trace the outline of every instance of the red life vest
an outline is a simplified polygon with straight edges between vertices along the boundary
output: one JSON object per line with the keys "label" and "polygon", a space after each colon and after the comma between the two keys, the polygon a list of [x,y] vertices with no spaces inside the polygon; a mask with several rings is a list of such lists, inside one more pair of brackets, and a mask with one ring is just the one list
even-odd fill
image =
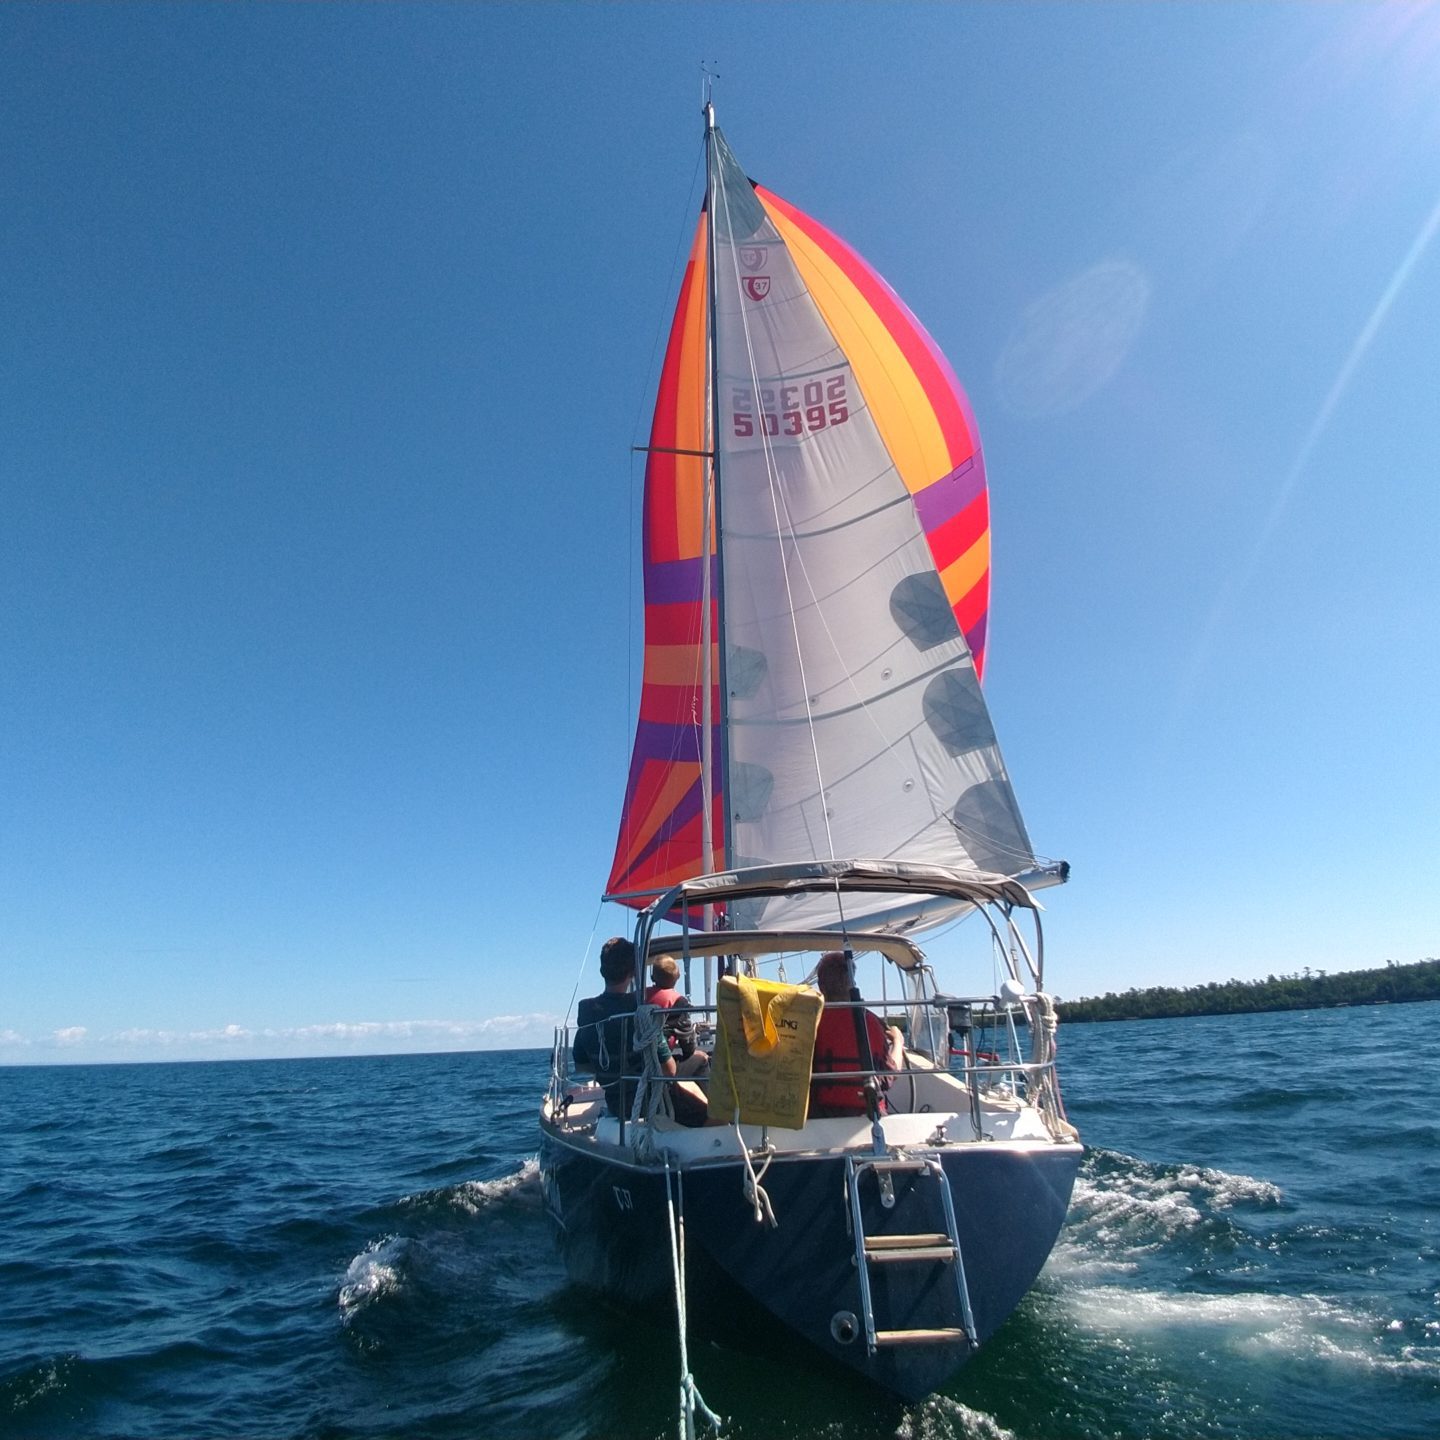
{"label": "red life vest", "polygon": [[[817,1072],[852,1072],[866,1069],[866,1060],[858,1054],[855,1010],[826,1007],[817,1026],[813,1070]],[[863,1115],[866,1111],[863,1079],[837,1082],[811,1081],[811,1113],[818,1116]],[[877,1070],[883,1068],[887,1039],[885,1028],[876,1016],[867,1011],[862,1011],[871,1053],[870,1062]]]}

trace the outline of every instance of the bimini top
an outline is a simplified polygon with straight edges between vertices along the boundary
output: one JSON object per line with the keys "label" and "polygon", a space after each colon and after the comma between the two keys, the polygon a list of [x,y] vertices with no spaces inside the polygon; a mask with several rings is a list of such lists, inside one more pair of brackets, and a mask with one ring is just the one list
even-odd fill
{"label": "bimini top", "polygon": [[782,930],[752,931],[747,930],[705,931],[690,930],[680,934],[650,934],[646,953],[646,963],[653,963],[660,955],[761,957],[790,952],[812,952],[818,954],[833,950],[842,942],[855,954],[879,953],[903,971],[912,971],[925,963],[925,954],[913,941],[903,935],[886,933],[851,932],[842,936],[833,931]]}
{"label": "bimini top", "polygon": [[[1001,875],[925,863],[884,860],[836,860],[760,866],[696,877],[676,885],[646,909],[652,917],[664,917],[710,905],[732,907],[736,902],[828,893],[906,896],[921,900],[934,897],[951,910],[998,902],[1034,910],[1038,907],[1023,883]],[[862,922],[857,929],[871,928]]]}

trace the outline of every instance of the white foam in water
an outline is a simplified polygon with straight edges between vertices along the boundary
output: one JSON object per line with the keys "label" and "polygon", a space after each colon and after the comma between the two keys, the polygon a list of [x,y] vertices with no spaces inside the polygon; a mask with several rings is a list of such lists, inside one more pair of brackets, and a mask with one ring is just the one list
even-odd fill
{"label": "white foam in water", "polygon": [[399,1202],[400,1207],[417,1208],[450,1208],[468,1216],[473,1216],[488,1208],[501,1204],[517,1205],[523,1208],[539,1209],[543,1201],[537,1157],[529,1157],[515,1172],[491,1181],[468,1181],[455,1186],[408,1195]]}
{"label": "white foam in water", "polygon": [[1100,1280],[1107,1276],[1133,1275],[1141,1268],[1136,1259],[1109,1259],[1089,1253],[1081,1247],[1068,1244],[1063,1241],[1058,1242],[1047,1261],[1044,1272],[1045,1278],[1069,1282]]}
{"label": "white foam in water", "polygon": [[338,1301],[342,1322],[347,1322],[379,1298],[397,1291],[401,1284],[401,1263],[406,1245],[402,1237],[392,1235],[373,1242],[351,1261],[339,1292]]}
{"label": "white foam in water", "polygon": [[1138,1177],[1127,1177],[1124,1188],[1096,1187],[1082,1179],[1077,1182],[1072,1206],[1081,1222],[1102,1226],[1096,1238],[1106,1242],[1126,1238],[1110,1227],[1129,1225],[1141,1220],[1169,1237],[1200,1226],[1204,1218],[1202,1211],[1193,1203],[1190,1194],[1167,1179],[1149,1179]]}
{"label": "white foam in water", "polygon": [[502,1203],[517,1203],[537,1207],[541,1204],[542,1198],[539,1182],[538,1158],[530,1157],[512,1174],[490,1181],[470,1181],[454,1188],[449,1197],[452,1204],[466,1213],[475,1214],[491,1206]]}
{"label": "white foam in water", "polygon": [[1069,1274],[1135,1271],[1138,1259],[1203,1226],[1209,1214],[1230,1209],[1238,1204],[1273,1206],[1283,1199],[1281,1190],[1270,1182],[1206,1167],[1189,1165],[1168,1169],[1116,1156],[1126,1168],[1097,1180],[1083,1175],[1077,1180],[1071,1210],[1071,1219],[1051,1268]]}
{"label": "white foam in water", "polygon": [[1440,1375],[1440,1352],[1405,1345],[1398,1354],[1387,1353],[1376,1346],[1375,1336],[1378,1329],[1393,1333],[1405,1325],[1397,1320],[1381,1326],[1373,1317],[1347,1311],[1311,1295],[1298,1299],[1306,1308],[1274,1327],[1245,1338],[1239,1348],[1259,1352],[1275,1350],[1312,1357],[1328,1362],[1386,1373]]}
{"label": "white foam in water", "polygon": [[70,1381],[70,1374],[79,1358],[72,1354],[67,1354],[43,1363],[27,1373],[23,1372],[5,1387],[9,1392],[9,1399],[16,1414],[50,1395],[63,1393]]}
{"label": "white foam in water", "polygon": [[1237,1205],[1275,1206],[1284,1198],[1271,1182],[1199,1166],[1162,1167],[1116,1155],[1107,1173],[1078,1179],[1070,1221],[1047,1267],[1047,1276],[1060,1282],[1050,1294],[1081,1330],[1120,1336],[1150,1336],[1159,1342],[1192,1347],[1198,1343],[1256,1359],[1304,1359],[1394,1373],[1440,1373],[1440,1355],[1425,1346],[1406,1346],[1398,1352],[1384,1338],[1397,1332],[1397,1323],[1312,1294],[1238,1293],[1210,1294],[1131,1286],[1119,1278],[1166,1268],[1166,1252],[1183,1243],[1217,1214]]}
{"label": "white foam in water", "polygon": [[1087,1326],[1116,1332],[1173,1328],[1224,1328],[1232,1331],[1237,1342],[1269,1342],[1301,1325],[1325,1322],[1354,1326],[1361,1324],[1356,1316],[1318,1297],[1250,1294],[1206,1294],[1169,1292],[1122,1287],[1099,1287],[1074,1293],[1067,1302]]}
{"label": "white foam in water", "polygon": [[1019,1440],[1015,1433],[1000,1424],[991,1416],[943,1395],[933,1395],[909,1412],[896,1432],[896,1440],[950,1440],[956,1436],[969,1440]]}
{"label": "white foam in water", "polygon": [[1135,1175],[1101,1186],[1081,1177],[1076,1184],[1069,1221],[1046,1267],[1049,1276],[1070,1279],[1137,1272],[1142,1258],[1201,1226],[1205,1217],[1186,1192],[1170,1181]]}
{"label": "white foam in water", "polygon": [[1207,1167],[1183,1166],[1174,1175],[1174,1183],[1205,1195],[1216,1209],[1227,1209],[1239,1203],[1245,1203],[1268,1206],[1277,1205],[1283,1200],[1283,1191],[1272,1182]]}
{"label": "white foam in water", "polygon": [[1205,1331],[1204,1343],[1256,1358],[1309,1358],[1328,1363],[1390,1373],[1440,1374],[1440,1352],[1408,1345],[1397,1355],[1380,1349],[1380,1333],[1394,1330],[1395,1325],[1316,1295],[1212,1294],[1180,1293],[1115,1286],[1097,1286],[1072,1291],[1058,1298],[1081,1328],[1117,1335],[1187,1333],[1186,1343],[1195,1344],[1195,1331]]}

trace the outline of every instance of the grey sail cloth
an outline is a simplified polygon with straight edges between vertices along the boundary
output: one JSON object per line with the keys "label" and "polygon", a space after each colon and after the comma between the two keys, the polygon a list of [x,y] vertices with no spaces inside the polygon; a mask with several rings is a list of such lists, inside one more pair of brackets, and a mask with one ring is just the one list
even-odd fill
{"label": "grey sail cloth", "polygon": [[[1014,797],[968,647],[946,601],[916,508],[888,452],[854,374],[785,244],[721,138],[715,210],[719,541],[722,559],[727,823],[730,867],[861,855],[932,863],[1012,876],[1033,871],[1037,862]],[[823,895],[740,902],[731,919],[735,926],[833,924],[837,905]],[[785,394],[823,406],[824,427],[816,431],[772,422]],[[894,902],[857,897],[845,905],[849,921],[883,916]],[[952,912],[936,906],[924,923],[936,923]]]}

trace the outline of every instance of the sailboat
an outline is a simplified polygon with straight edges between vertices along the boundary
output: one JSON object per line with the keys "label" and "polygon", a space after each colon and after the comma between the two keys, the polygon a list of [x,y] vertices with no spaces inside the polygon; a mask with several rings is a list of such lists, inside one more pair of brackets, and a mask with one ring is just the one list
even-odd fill
{"label": "sailboat", "polygon": [[[856,252],[826,227],[744,174],[705,103],[706,191],[662,365],[646,463],[643,540],[645,657],[637,729],[607,898],[634,909],[635,1010],[623,1042],[647,1073],[616,1105],[574,1059],[572,1030],[558,1031],[541,1118],[541,1185],[571,1279],[646,1308],[674,1300],[684,1327],[687,1295],[768,1318],[799,1352],[843,1366],[897,1396],[915,1400],[943,1386],[1014,1310],[1042,1268],[1064,1220],[1083,1147],[1064,1113],[1055,1066],[1055,1009],[1046,991],[1037,889],[1066,879],[1068,866],[1036,857],[981,693],[989,596],[989,522],[985,468],[971,407],[943,355],[896,294]],[[637,999],[660,956],[674,958],[702,1036],[710,1035],[709,1125],[680,1125],[664,1065],[660,1010]],[[843,956],[849,998],[823,1004],[855,1015],[850,1059],[821,1070],[813,973],[833,955]],[[867,1040],[866,1009],[903,1038],[900,1059]],[[855,1102],[841,1111],[812,1101],[839,1073]]]}

